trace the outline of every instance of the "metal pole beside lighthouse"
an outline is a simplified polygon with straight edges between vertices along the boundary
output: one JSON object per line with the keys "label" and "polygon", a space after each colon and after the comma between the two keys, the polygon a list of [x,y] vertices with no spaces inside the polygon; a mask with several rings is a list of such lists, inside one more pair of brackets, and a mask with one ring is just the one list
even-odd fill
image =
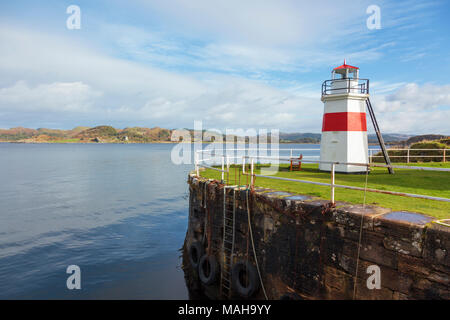
{"label": "metal pole beside lighthouse", "polygon": [[[368,163],[368,146],[366,112],[366,101],[369,96],[369,80],[359,78],[359,68],[346,64],[344,59],[344,64],[332,70],[332,79],[324,82],[322,86],[322,95],[321,99],[324,103],[324,113],[323,117],[320,156],[320,161],[355,163]],[[342,164],[337,164],[335,168],[335,172],[352,173],[366,172],[366,167]],[[331,171],[331,164],[320,163],[319,170]]]}

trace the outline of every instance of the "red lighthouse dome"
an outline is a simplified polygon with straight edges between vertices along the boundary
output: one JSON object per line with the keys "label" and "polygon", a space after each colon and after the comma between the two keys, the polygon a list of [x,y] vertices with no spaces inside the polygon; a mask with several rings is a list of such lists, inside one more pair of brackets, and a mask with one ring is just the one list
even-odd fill
{"label": "red lighthouse dome", "polygon": [[342,75],[341,76],[341,78],[355,78],[355,79],[359,78],[359,69],[358,67],[346,64],[346,60],[344,58],[344,64],[333,69],[332,72],[332,79],[336,79],[336,74]]}

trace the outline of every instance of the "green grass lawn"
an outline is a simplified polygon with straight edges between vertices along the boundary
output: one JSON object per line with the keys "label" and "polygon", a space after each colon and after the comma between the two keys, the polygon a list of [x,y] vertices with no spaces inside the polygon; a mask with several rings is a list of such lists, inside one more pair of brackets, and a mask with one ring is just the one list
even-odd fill
{"label": "green grass lawn", "polygon": [[[388,174],[386,168],[372,168],[368,178],[368,188],[401,192],[433,196],[446,198],[450,198],[450,172],[440,172],[403,169],[395,169],[395,175]],[[376,205],[397,210],[403,210],[423,213],[438,218],[450,218],[450,203],[439,201],[398,196],[371,192],[366,193],[366,204]],[[255,186],[290,192],[298,194],[315,196],[324,199],[330,200],[330,187],[256,177]],[[280,169],[276,176],[288,178],[330,183],[330,173],[319,171],[317,164],[302,164],[302,171],[290,172],[287,165],[280,165]],[[364,191],[335,188],[335,200],[353,203],[363,203]],[[365,183],[365,174],[342,174],[336,173],[335,184],[364,187]],[[230,168],[228,185],[239,184],[239,176],[241,185],[246,185],[248,176],[238,175],[242,172],[241,166]],[[445,163],[416,163],[408,165],[413,166],[422,166],[450,168],[450,162]],[[221,173],[213,170],[208,169],[200,173],[205,177],[220,180]],[[256,175],[260,173],[260,165],[255,170]],[[395,165],[404,165],[408,164],[396,163]]]}

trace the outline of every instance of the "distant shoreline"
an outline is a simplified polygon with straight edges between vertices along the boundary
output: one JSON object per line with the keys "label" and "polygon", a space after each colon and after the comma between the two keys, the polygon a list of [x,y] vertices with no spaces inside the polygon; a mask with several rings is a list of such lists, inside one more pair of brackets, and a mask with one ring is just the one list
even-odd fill
{"label": "distant shoreline", "polygon": [[[4,143],[27,144],[172,144],[185,143],[189,143],[189,142],[167,141],[163,141],[141,142],[61,142],[41,141],[0,141],[0,143]],[[279,144],[309,144],[313,145],[320,144],[320,142],[316,143],[296,142],[279,142]],[[207,144],[219,144],[219,142],[210,142],[204,141],[200,143]],[[236,142],[224,142],[221,144],[236,144]],[[198,142],[190,142],[192,144]]]}
{"label": "distant shoreline", "polygon": [[[24,144],[168,144],[189,143],[187,142],[165,141],[141,142],[66,142],[34,141],[1,141],[0,139],[0,143]],[[320,145],[320,142],[315,143],[307,142],[279,142],[280,145],[300,144],[309,145]],[[202,144],[217,144],[220,142],[211,142],[203,141]],[[392,147],[396,147],[401,146],[397,144],[385,144]],[[380,145],[377,143],[369,143],[368,146],[375,146]],[[236,142],[223,142],[223,144],[236,144]],[[192,144],[197,142],[189,142]]]}

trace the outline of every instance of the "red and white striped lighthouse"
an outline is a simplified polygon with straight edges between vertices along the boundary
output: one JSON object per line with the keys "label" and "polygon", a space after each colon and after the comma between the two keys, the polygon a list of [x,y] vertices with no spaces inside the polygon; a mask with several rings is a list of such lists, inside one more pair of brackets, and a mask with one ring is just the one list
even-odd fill
{"label": "red and white striped lighthouse", "polygon": [[[369,98],[368,89],[368,79],[359,79],[359,68],[351,65],[347,65],[344,59],[344,64],[332,70],[332,79],[324,82],[322,86],[322,97],[321,99],[324,103],[324,111],[322,129],[320,159],[322,161],[357,163],[368,163],[368,147],[366,113],[366,108],[365,101]],[[366,171],[366,167],[362,166],[342,165],[335,165],[336,172],[354,173]],[[331,164],[320,163],[319,170],[331,171]]]}

